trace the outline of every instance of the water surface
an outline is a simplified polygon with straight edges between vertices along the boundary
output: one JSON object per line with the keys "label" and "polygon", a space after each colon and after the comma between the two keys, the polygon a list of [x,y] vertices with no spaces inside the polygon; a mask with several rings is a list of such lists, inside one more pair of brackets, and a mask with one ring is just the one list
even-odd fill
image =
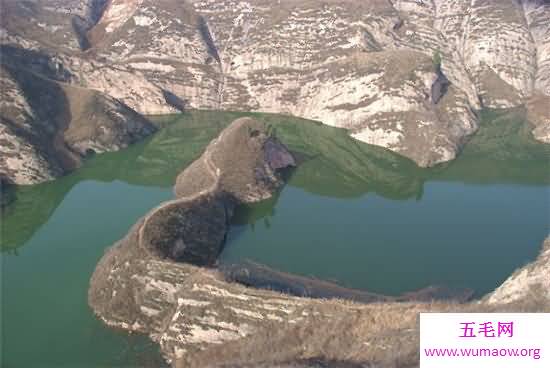
{"label": "water surface", "polygon": [[509,185],[486,185],[433,181],[424,184],[422,197],[418,199],[394,200],[372,193],[355,198],[339,198],[323,197],[292,185],[285,187],[273,207],[248,206],[239,210],[239,216],[229,235],[222,262],[229,264],[246,259],[264,264],[278,270],[335,281],[346,286],[384,294],[396,295],[434,285],[440,285],[458,289],[471,288],[479,296],[492,290],[509,276],[514,269],[523,265],[536,257],[542,241],[548,233],[548,187]]}
{"label": "water surface", "polygon": [[2,367],[159,367],[159,351],[145,337],[116,332],[96,320],[86,302],[89,278],[106,248],[125,235],[131,225],[150,208],[172,196],[171,188],[177,174],[197,157],[208,143],[221,129],[238,116],[251,115],[271,125],[281,139],[305,161],[294,171],[287,186],[271,200],[238,209],[222,260],[229,263],[252,259],[285,271],[336,280],[345,285],[391,294],[434,284],[471,287],[481,293],[495,287],[512,271],[535,257],[548,230],[549,158],[549,147],[533,142],[519,113],[485,113],[483,128],[456,162],[428,170],[419,169],[410,161],[385,150],[354,141],[342,131],[299,119],[273,115],[205,112],[195,112],[182,115],[155,118],[164,128],[152,138],[121,152],[98,155],[77,172],[51,183],[19,188],[14,193],[16,200],[3,211],[1,228],[2,264]]}
{"label": "water surface", "polygon": [[157,347],[142,336],[130,336],[107,328],[93,316],[87,305],[87,286],[91,275],[106,246],[110,245],[124,234],[140,215],[159,202],[169,198],[171,194],[168,188],[142,187],[118,181],[107,183],[91,180],[83,180],[66,193],[62,201],[48,219],[22,246],[2,255],[2,367],[115,367],[138,366],[151,367],[158,366],[161,360]]}

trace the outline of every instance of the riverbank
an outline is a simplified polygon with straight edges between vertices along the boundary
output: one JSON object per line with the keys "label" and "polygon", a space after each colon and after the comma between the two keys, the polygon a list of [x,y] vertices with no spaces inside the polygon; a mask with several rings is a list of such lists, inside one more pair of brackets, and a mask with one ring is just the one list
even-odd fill
{"label": "riverbank", "polygon": [[98,265],[91,281],[89,300],[94,312],[108,325],[131,331],[146,333],[159,344],[164,357],[175,366],[200,367],[227,364],[241,365],[281,363],[317,359],[324,361],[354,363],[377,362],[382,366],[398,363],[402,366],[414,364],[417,350],[417,316],[423,311],[550,311],[550,293],[541,293],[534,290],[550,290],[548,243],[535,263],[529,264],[528,274],[537,277],[524,277],[521,270],[493,294],[479,301],[463,304],[444,302],[405,303],[385,302],[361,304],[340,300],[324,300],[294,297],[272,291],[259,290],[228,282],[215,268],[203,267],[214,263],[227,230],[227,221],[237,203],[252,202],[269,197],[283,183],[276,171],[290,164],[289,153],[280,147],[267,156],[270,136],[263,126],[245,118],[234,123],[208,146],[204,154],[177,178],[175,191],[178,199],[163,204],[136,223],[127,236],[110,249]]}

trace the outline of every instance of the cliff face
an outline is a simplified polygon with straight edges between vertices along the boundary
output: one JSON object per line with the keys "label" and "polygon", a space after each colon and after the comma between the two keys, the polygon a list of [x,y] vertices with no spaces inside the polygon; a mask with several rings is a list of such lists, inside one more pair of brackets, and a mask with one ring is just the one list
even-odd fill
{"label": "cliff face", "polygon": [[[351,291],[326,282],[279,273],[263,269],[264,274],[276,282],[282,278],[298,280],[309,288],[320,288],[330,297],[354,296],[357,300],[378,301],[369,305],[335,299],[316,299],[295,297],[270,290],[260,290],[227,281],[218,269],[202,267],[215,265],[234,205],[268,198],[283,183],[280,169],[294,165],[293,158],[283,145],[271,137],[266,127],[251,119],[240,119],[234,122],[209,144],[202,156],[177,177],[175,188],[176,199],[162,204],[139,220],[124,238],[111,247],[98,264],[90,282],[89,302],[96,315],[110,326],[148,334],[160,347],[164,357],[176,367],[279,366],[334,366],[351,367],[374,363],[379,367],[416,366],[418,361],[418,312],[550,311],[548,240],[537,260],[518,271],[493,293],[482,300],[469,303],[435,302],[428,292],[420,293],[417,298],[388,298],[360,291]],[[394,300],[418,300],[399,303]]]}
{"label": "cliff face", "polygon": [[[49,54],[68,71],[70,83],[100,91],[116,98],[142,113],[162,113],[188,108],[242,110],[288,113],[345,128],[357,139],[393,150],[413,159],[422,167],[452,160],[479,124],[473,111],[483,107],[508,107],[526,104],[534,96],[550,97],[550,88],[550,3],[540,0],[471,1],[463,0],[290,1],[282,0],[275,4],[271,1],[201,0],[178,1],[172,0],[84,0],[77,2],[56,0],[55,6],[47,6],[37,1],[19,2],[11,0],[2,5],[6,10],[2,27],[2,41],[26,49],[39,49]],[[548,116],[538,112],[534,137],[547,142]]]}
{"label": "cliff face", "polygon": [[155,127],[150,122],[121,102],[98,92],[65,83],[68,74],[62,67],[40,53],[29,53],[3,46],[2,51],[0,90],[1,95],[0,136],[0,174],[8,182],[15,184],[30,184],[53,179],[79,166],[83,158],[94,153],[117,150],[139,140],[155,131]]}

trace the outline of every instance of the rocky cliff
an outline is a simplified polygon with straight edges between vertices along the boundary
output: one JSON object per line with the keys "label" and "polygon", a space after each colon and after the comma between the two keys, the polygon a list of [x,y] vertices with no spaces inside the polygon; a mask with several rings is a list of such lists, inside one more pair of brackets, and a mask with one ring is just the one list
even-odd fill
{"label": "rocky cliff", "polygon": [[[164,357],[176,367],[237,367],[254,366],[277,367],[352,367],[371,363],[381,367],[401,367],[416,366],[418,361],[418,313],[428,311],[550,311],[548,240],[536,261],[517,272],[493,293],[482,300],[463,304],[448,302],[401,302],[365,292],[352,292],[328,283],[300,278],[301,283],[318,291],[329,290],[329,297],[350,295],[379,303],[361,304],[339,299],[314,299],[291,296],[268,290],[259,290],[229,281],[213,266],[222,246],[234,205],[269,197],[283,183],[280,169],[294,165],[292,156],[283,145],[269,135],[269,128],[251,119],[241,119],[234,122],[209,144],[202,156],[177,177],[175,189],[177,199],[162,204],[138,221],[124,238],[109,249],[97,266],[90,283],[89,302],[95,313],[108,325],[130,331],[145,333],[160,345]],[[263,274],[270,278],[273,271],[262,269]],[[293,277],[279,273],[277,279]]]}
{"label": "rocky cliff", "polygon": [[543,0],[435,0],[317,1],[219,0],[94,0],[41,2],[8,0],[3,3],[2,43],[25,49],[40,50],[65,69],[68,83],[96,90],[119,99],[142,114],[162,113],[187,108],[244,110],[288,113],[348,129],[352,136],[362,141],[388,148],[413,159],[422,167],[453,159],[478,127],[478,117],[473,111],[483,107],[507,107],[526,105],[532,112],[535,138],[548,143],[550,83],[550,4]]}
{"label": "rocky cliff", "polygon": [[70,75],[63,67],[39,52],[25,51],[7,46],[1,46],[2,57],[0,67],[0,92],[1,96],[0,111],[0,175],[10,184],[30,184],[50,180],[66,173],[79,166],[84,158],[92,154],[120,149],[153,133],[156,129],[149,121],[120,101],[94,90],[86,89],[66,82]]}

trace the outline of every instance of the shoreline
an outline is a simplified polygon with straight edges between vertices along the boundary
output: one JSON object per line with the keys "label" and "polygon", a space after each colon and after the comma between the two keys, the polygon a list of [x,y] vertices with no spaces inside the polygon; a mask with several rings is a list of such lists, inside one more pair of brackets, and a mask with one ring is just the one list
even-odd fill
{"label": "shoreline", "polygon": [[[539,294],[540,300],[535,300],[528,292],[539,283],[549,282],[545,277],[550,271],[550,245],[545,246],[536,261],[528,265],[528,275],[539,275],[527,279],[520,270],[488,297],[468,303],[440,302],[429,299],[422,302],[404,301],[399,302],[385,301],[363,304],[341,299],[314,299],[292,296],[274,291],[251,288],[226,280],[216,268],[203,267],[213,264],[220,250],[234,206],[240,202],[253,202],[271,195],[283,183],[275,174],[271,161],[266,166],[264,144],[270,138],[252,119],[240,119],[228,127],[229,133],[214,141],[202,156],[177,177],[175,193],[181,199],[162,204],[135,225],[127,236],[110,249],[99,263],[90,283],[89,302],[95,314],[110,326],[147,334],[160,345],[165,359],[176,366],[184,361],[190,366],[203,366],[200,362],[205,352],[216,351],[224,356],[219,362],[230,360],[233,345],[242,350],[244,343],[257,347],[256,358],[248,360],[268,359],[258,346],[261,336],[274,328],[289,336],[302,329],[309,331],[304,345],[312,344],[312,349],[320,349],[324,326],[332,326],[331,334],[340,334],[338,349],[322,351],[327,361],[347,361],[352,348],[355,363],[379,361],[382,347],[359,350],[349,339],[347,329],[360,329],[365,340],[378,339],[380,331],[391,327],[395,334],[387,343],[391,346],[406,344],[406,360],[415,352],[415,343],[407,331],[414,329],[419,311],[459,311],[531,309],[541,311],[550,310],[550,295]],[[236,166],[228,165],[226,159],[242,157],[230,150],[247,146],[253,135],[261,137],[260,141],[253,144]],[[214,167],[216,175],[215,185],[195,180]],[[290,162],[283,150],[273,154],[279,164]],[[267,183],[254,177],[258,168],[263,168]],[[294,352],[291,361],[306,358]],[[381,321],[365,325],[369,321],[382,317]],[[293,350],[281,342],[281,349]],[[518,286],[528,294],[517,293]],[[335,319],[341,321],[337,326],[333,325]],[[190,192],[202,194],[189,197]],[[260,129],[259,133],[250,134],[256,129]]]}

